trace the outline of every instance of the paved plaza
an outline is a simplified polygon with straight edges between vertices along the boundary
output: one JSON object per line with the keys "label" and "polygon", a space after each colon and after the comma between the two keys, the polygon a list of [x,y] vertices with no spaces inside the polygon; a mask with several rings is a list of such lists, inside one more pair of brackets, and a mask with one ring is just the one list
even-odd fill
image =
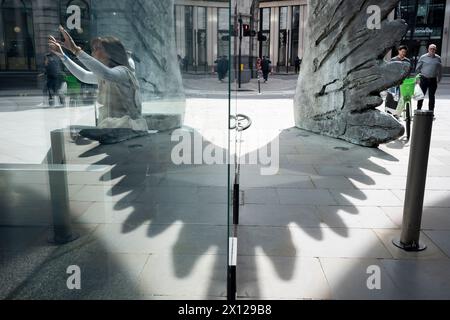
{"label": "paved plaza", "polygon": [[[52,232],[51,196],[46,161],[50,147],[50,132],[68,126],[93,124],[93,107],[63,108],[45,108],[38,106],[42,99],[38,96],[22,97],[11,95],[0,97],[0,120],[2,131],[0,157],[0,299],[226,299],[227,262],[229,210],[228,205],[229,178],[227,165],[175,165],[170,155],[177,142],[172,140],[171,132],[161,132],[116,145],[104,146],[67,134],[65,143],[69,200],[72,226],[82,237],[66,246],[48,245],[47,238]],[[265,84],[267,97],[258,95],[255,81],[245,86],[248,91],[234,93],[230,108],[251,117],[254,125],[241,136],[243,154],[262,151],[268,146],[279,145],[279,172],[275,175],[261,175],[261,164],[246,164],[241,167],[241,218],[238,234],[237,288],[239,299],[450,299],[450,127],[450,78],[445,78],[438,92],[436,119],[434,123],[421,238],[429,249],[420,253],[406,253],[394,247],[390,241],[400,235],[410,146],[404,138],[372,150],[294,128],[292,98],[296,86],[291,76],[277,76]],[[227,133],[229,101],[223,98],[228,86],[206,76],[185,81],[187,93],[183,132],[202,136],[204,148],[211,145],[227,154],[229,145]],[[67,290],[67,267],[75,264],[81,268],[81,290]],[[381,272],[381,289],[368,290],[369,266],[377,266]]]}

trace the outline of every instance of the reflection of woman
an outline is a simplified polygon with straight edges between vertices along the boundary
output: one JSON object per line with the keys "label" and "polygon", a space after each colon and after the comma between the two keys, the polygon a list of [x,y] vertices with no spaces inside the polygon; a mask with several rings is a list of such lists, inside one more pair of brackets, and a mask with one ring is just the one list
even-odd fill
{"label": "reflection of woman", "polygon": [[[129,128],[138,131],[148,131],[147,122],[142,117],[142,106],[139,95],[139,84],[129,64],[129,57],[122,43],[117,39],[113,37],[108,37],[96,38],[92,40],[92,47],[93,55],[92,57],[86,53],[79,47],[75,43],[67,31],[60,27],[60,31],[64,38],[64,42],[58,42],[54,37],[50,37],[49,42],[50,49],[61,58],[64,64],[70,72],[82,82],[90,84],[98,84],[99,88],[99,92],[98,101],[99,105],[98,128]],[[72,52],[90,72],[82,68],[66,56],[61,46]]]}

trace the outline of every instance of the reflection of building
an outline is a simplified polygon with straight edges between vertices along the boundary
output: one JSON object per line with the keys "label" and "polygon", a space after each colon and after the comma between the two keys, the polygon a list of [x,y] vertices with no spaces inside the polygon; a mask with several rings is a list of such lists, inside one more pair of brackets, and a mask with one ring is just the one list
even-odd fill
{"label": "reflection of building", "polygon": [[2,33],[2,45],[0,64],[2,70],[32,70],[36,68],[34,41],[33,39],[34,33],[32,10],[30,1],[18,1],[4,0],[1,5]]}
{"label": "reflection of building", "polygon": [[258,42],[258,56],[269,56],[274,64],[278,67],[278,72],[287,68],[293,69],[295,58],[303,56],[304,45],[303,41],[305,33],[306,20],[307,16],[307,0],[287,1],[267,1],[261,0],[259,8],[259,26],[258,31],[260,31],[266,36],[267,40]]}
{"label": "reflection of building", "polygon": [[403,43],[408,45],[410,49],[410,57],[419,57],[427,52],[427,48],[432,42],[438,46],[438,53],[442,55],[445,66],[450,67],[448,41],[448,26],[450,22],[450,12],[446,13],[446,3],[448,4],[447,8],[450,9],[450,1],[442,0],[402,0],[399,5],[396,11],[396,17],[404,19],[409,24],[408,32],[403,41]]}
{"label": "reflection of building", "polygon": [[[276,71],[283,72],[293,69],[294,60],[297,55],[301,58],[304,51],[304,38],[306,30],[307,0],[231,0],[231,5],[229,0],[175,0],[173,14],[175,19],[174,30],[176,38],[177,54],[187,62],[185,66],[186,70],[207,72],[211,71],[217,58],[230,52],[235,56],[237,52],[238,42],[235,37],[229,42],[229,23],[234,26],[238,23],[236,14],[242,13],[243,22],[264,37],[247,37],[242,40],[242,61],[245,69],[253,69],[257,56],[269,56]],[[73,38],[85,48],[89,48],[89,39],[98,31],[95,19],[109,13],[96,12],[97,1],[87,0],[0,0],[0,88],[15,86],[37,86],[37,75],[42,68],[43,58],[47,50],[47,38],[49,34],[57,35],[57,27],[60,23],[66,26],[72,14],[68,8],[73,5],[80,7],[80,28],[70,30]],[[406,20],[410,26],[410,30],[403,41],[411,47],[411,56],[417,56],[425,52],[427,45],[432,42],[437,44],[445,66],[450,69],[450,0],[402,0],[396,11],[396,15]],[[115,9],[111,8],[111,14],[115,15]],[[231,18],[228,8],[232,7]]]}
{"label": "reflection of building", "polygon": [[[265,41],[258,41],[256,37],[252,38],[244,38],[242,48],[243,63],[246,67],[251,69],[258,56],[269,56],[274,64],[285,71],[286,67],[293,68],[295,58],[302,55],[306,13],[306,0],[282,1],[248,1],[239,1],[239,11],[243,11],[242,21],[251,25],[253,30],[262,32],[265,37]],[[180,57],[188,59],[188,70],[210,71],[217,57],[228,54],[229,16],[229,1],[212,0],[208,1],[175,0],[175,26],[177,42],[177,50]],[[237,24],[236,19],[232,8],[231,25]],[[236,44],[232,43],[233,49]]]}
{"label": "reflection of building", "polygon": [[[244,22],[250,24],[254,30],[263,35],[263,41],[259,41],[255,38],[244,38],[242,46],[242,62],[246,68],[251,69],[257,57],[269,56],[276,70],[282,72],[293,69],[294,61],[297,55],[301,58],[304,50],[304,38],[306,29],[307,5],[307,0],[243,0],[237,2],[238,11],[234,13],[234,2],[232,1],[232,13],[231,24],[236,25],[235,13],[242,13]],[[191,70],[209,70],[217,56],[221,55],[228,49],[225,42],[220,43],[223,35],[227,34],[225,17],[227,13],[228,1],[176,0],[177,7],[175,11],[178,54],[182,57],[188,56]],[[450,0],[402,0],[396,11],[396,16],[405,19],[409,25],[410,29],[403,42],[411,46],[411,56],[417,56],[426,52],[426,47],[432,42],[437,44],[445,66],[450,69],[450,44],[449,40],[450,14]],[[232,42],[232,46],[236,46],[237,42]],[[203,54],[206,46],[207,55]],[[203,37],[203,33],[208,36]]]}
{"label": "reflection of building", "polygon": [[38,72],[42,69],[44,56],[48,51],[48,35],[57,35],[57,29],[60,24],[64,25],[71,14],[66,11],[72,4],[80,7],[81,30],[71,30],[72,36],[80,43],[86,44],[89,40],[91,29],[90,0],[0,0],[1,9],[0,20],[0,84],[2,88],[23,86],[28,87],[37,87]]}
{"label": "reflection of building", "polygon": [[186,63],[185,69],[206,71],[210,70],[218,56],[228,55],[229,49],[229,41],[225,38],[229,33],[229,8],[228,0],[221,1],[175,1],[175,7],[174,11],[175,19],[175,28],[177,53]]}

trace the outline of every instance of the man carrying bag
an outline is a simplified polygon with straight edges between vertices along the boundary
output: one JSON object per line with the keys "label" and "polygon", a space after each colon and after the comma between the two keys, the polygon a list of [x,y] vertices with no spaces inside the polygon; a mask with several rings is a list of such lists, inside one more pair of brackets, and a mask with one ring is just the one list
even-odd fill
{"label": "man carrying bag", "polygon": [[[434,112],[435,106],[435,95],[437,90],[438,84],[442,78],[442,62],[440,56],[436,54],[437,46],[433,44],[431,44],[428,49],[428,53],[424,55],[419,59],[416,70],[416,74],[420,74],[420,86],[424,95],[428,92],[429,98],[429,110]],[[417,106],[418,110],[421,110],[423,105],[423,99],[418,101],[418,105]]]}

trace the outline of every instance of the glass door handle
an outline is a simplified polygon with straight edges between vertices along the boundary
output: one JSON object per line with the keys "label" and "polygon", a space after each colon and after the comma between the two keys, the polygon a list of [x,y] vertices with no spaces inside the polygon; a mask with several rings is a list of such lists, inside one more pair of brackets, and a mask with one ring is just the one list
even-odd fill
{"label": "glass door handle", "polygon": [[[230,118],[230,130],[238,129],[236,130],[240,132],[243,131],[244,131],[250,128],[252,124],[252,121],[250,117],[246,115],[240,114],[235,115],[237,116],[231,115]],[[231,124],[231,121],[234,121],[234,124]]]}

